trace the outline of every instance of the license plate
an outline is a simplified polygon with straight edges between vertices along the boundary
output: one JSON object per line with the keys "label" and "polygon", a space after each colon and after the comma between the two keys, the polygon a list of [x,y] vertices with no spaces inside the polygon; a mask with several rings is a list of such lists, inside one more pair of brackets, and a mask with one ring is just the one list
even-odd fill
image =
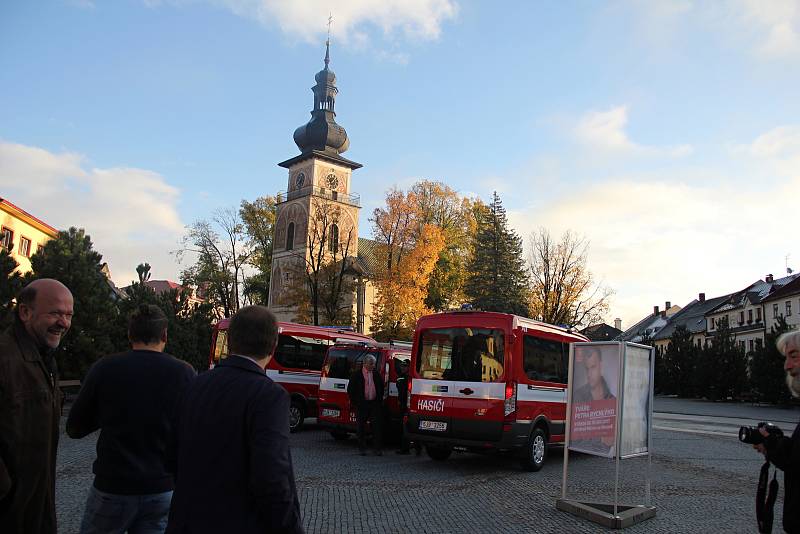
{"label": "license plate", "polygon": [[336,409],[332,409],[324,408],[322,410],[322,416],[324,417],[339,418],[340,414],[340,410]]}
{"label": "license plate", "polygon": [[421,420],[419,424],[419,430],[446,431],[447,426],[447,422]]}

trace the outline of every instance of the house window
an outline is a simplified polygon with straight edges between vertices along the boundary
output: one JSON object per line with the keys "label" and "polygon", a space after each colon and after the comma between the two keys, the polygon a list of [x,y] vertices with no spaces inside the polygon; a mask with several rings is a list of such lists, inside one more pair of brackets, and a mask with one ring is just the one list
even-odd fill
{"label": "house window", "polygon": [[753,311],[754,310],[750,309],[748,311],[748,324],[752,323],[753,321]]}
{"label": "house window", "polygon": [[712,318],[710,318],[709,321],[709,330],[714,330],[715,326],[715,320]]}
{"label": "house window", "polygon": [[760,338],[756,338],[755,341],[756,350],[760,350],[762,347],[762,339]]}
{"label": "house window", "polygon": [[761,322],[761,309],[760,307],[756,309],[756,322]]}
{"label": "house window", "polygon": [[786,312],[786,316],[788,317],[792,315],[791,306],[791,301],[787,301],[785,302]]}
{"label": "house window", "polygon": [[749,351],[752,352],[754,351],[754,341],[755,340],[751,339],[749,341]]}
{"label": "house window", "polygon": [[20,245],[19,252],[22,256],[29,257],[31,256],[31,240],[24,237],[20,237]]}
{"label": "house window", "polygon": [[773,312],[774,318],[777,318],[779,315],[779,306],[776,302],[774,305],[773,303]]}
{"label": "house window", "polygon": [[292,222],[290,222],[287,229],[286,246],[286,250],[292,250],[293,248],[294,240],[295,224]]}
{"label": "house window", "polygon": [[745,341],[742,340],[738,342],[739,346],[739,347],[743,353],[745,350]]}
{"label": "house window", "polygon": [[744,322],[744,311],[741,311],[739,317],[739,323],[741,326]]}
{"label": "house window", "polygon": [[0,232],[0,246],[10,251],[13,245],[13,231],[10,229],[3,226]]}
{"label": "house window", "polygon": [[337,224],[332,224],[331,226],[329,240],[329,250],[332,254],[337,252],[339,247],[339,230]]}

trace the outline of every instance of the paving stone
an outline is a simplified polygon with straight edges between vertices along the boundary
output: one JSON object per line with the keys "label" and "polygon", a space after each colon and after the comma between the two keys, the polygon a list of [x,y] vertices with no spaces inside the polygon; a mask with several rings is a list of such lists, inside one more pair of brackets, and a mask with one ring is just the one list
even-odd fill
{"label": "paving stone", "polygon": [[[537,473],[523,472],[512,457],[456,453],[442,463],[425,456],[400,456],[388,447],[382,457],[359,456],[355,440],[337,441],[311,423],[302,431],[292,435],[292,451],[304,525],[308,533],[413,533],[602,532],[607,529],[555,509],[555,501],[561,494],[563,449],[552,449],[543,469]],[[755,532],[754,498],[761,457],[734,438],[655,431],[652,464],[652,503],[657,506],[657,517],[625,530],[632,533]],[[92,481],[91,466],[95,456],[96,434],[78,441],[62,435],[59,447],[56,494],[60,534],[78,533],[86,495]],[[611,500],[614,496],[615,463],[611,460],[570,453],[569,497],[588,500]],[[644,504],[644,482],[648,461],[641,458],[621,461],[619,499],[628,504]],[[778,519],[783,505],[782,492],[775,509]]]}

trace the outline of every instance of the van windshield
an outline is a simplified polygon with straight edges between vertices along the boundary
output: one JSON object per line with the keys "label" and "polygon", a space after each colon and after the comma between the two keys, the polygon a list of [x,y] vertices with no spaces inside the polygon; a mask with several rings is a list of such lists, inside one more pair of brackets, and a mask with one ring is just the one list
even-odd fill
{"label": "van windshield", "polygon": [[376,358],[376,360],[380,365],[380,351],[364,347],[353,347],[349,348],[331,348],[328,352],[324,372],[330,378],[345,379],[349,379],[352,373],[359,369],[364,358],[370,354]]}
{"label": "van windshield", "polygon": [[458,328],[429,329],[421,332],[419,346],[420,354],[416,361],[416,372],[422,378],[427,379],[484,382],[492,382],[502,376],[504,367],[504,339],[502,330],[479,328],[462,327]]}

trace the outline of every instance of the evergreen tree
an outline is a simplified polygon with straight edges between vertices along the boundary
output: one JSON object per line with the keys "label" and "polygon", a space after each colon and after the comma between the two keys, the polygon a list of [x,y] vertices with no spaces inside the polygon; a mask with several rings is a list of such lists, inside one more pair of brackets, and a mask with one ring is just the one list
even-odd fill
{"label": "evergreen tree", "polygon": [[74,314],[71,328],[62,341],[56,356],[62,378],[81,379],[94,361],[115,349],[117,342],[113,337],[113,328],[118,312],[114,303],[116,297],[108,280],[102,271],[102,255],[94,251],[90,236],[86,235],[84,230],[73,227],[66,231],[61,231],[56,238],[49,241],[31,257],[32,271],[25,276],[26,283],[38,278],[52,278],[58,280],[71,290],[74,300]]}
{"label": "evergreen tree", "polygon": [[704,351],[706,370],[703,374],[707,382],[705,388],[710,392],[711,398],[715,400],[720,399],[724,400],[728,398],[737,399],[746,388],[747,384],[747,357],[742,349],[737,346],[735,336],[731,331],[727,318],[723,318],[717,321],[716,328],[711,341],[711,345]]}
{"label": "evergreen tree", "polygon": [[692,342],[691,334],[684,325],[679,325],[672,334],[667,348],[662,357],[662,374],[657,377],[656,386],[660,387],[659,392],[676,394],[682,397],[692,396],[694,392],[693,376],[696,370],[697,360],[697,349]]}
{"label": "evergreen tree", "polygon": [[505,210],[496,191],[490,205],[480,212],[472,259],[469,265],[465,291],[475,307],[482,310],[504,312],[528,316],[528,271],[523,255],[522,239],[508,226]]}
{"label": "evergreen tree", "polygon": [[3,331],[13,323],[14,309],[13,300],[21,289],[23,284],[21,275],[16,271],[18,264],[11,254],[10,250],[0,247],[0,331]]}
{"label": "evergreen tree", "polygon": [[775,325],[770,328],[770,332],[766,335],[764,346],[755,351],[750,362],[750,372],[751,386],[754,394],[760,400],[773,403],[786,403],[792,398],[785,384],[784,358],[777,349],[775,343],[778,337],[790,329],[784,317],[779,316]]}
{"label": "evergreen tree", "polygon": [[129,348],[127,337],[127,324],[129,315],[142,304],[152,304],[160,307],[164,312],[168,321],[168,340],[164,351],[189,363],[198,371],[207,369],[210,350],[212,314],[212,304],[189,304],[189,293],[174,289],[158,294],[144,283],[150,278],[150,264],[141,264],[136,268],[140,279],[125,289],[128,298],[119,301],[119,312],[116,323],[115,336],[118,351],[123,351]]}

